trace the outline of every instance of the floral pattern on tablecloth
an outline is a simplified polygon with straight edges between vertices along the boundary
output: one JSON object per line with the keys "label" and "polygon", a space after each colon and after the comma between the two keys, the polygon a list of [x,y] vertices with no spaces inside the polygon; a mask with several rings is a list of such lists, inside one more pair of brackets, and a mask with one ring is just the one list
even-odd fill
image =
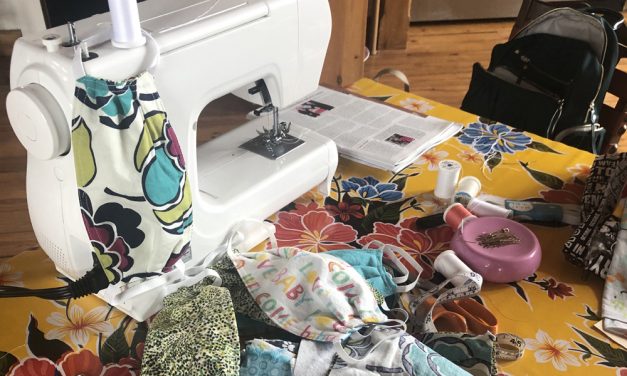
{"label": "floral pattern on tablecloth", "polygon": [[[452,230],[445,225],[419,230],[415,224],[417,218],[441,211],[445,204],[433,196],[438,162],[443,159],[454,159],[462,163],[462,175],[478,176],[483,183],[482,193],[498,197],[559,203],[579,203],[594,155],[498,124],[487,124],[471,114],[364,79],[353,84],[351,90],[372,98],[383,98],[391,104],[469,125],[456,136],[428,151],[412,165],[396,174],[372,168],[342,159],[334,180],[332,194],[326,198],[313,189],[270,218],[276,225],[276,236],[280,246],[293,246],[312,252],[364,247],[375,240],[393,244],[406,250],[424,267],[422,278],[434,277],[433,261],[438,254],[449,247]],[[627,376],[627,352],[591,327],[598,321],[603,281],[593,276],[583,280],[581,270],[565,261],[561,248],[573,229],[569,226],[547,226],[529,225],[541,242],[544,257],[538,271],[524,280],[509,284],[484,283],[480,300],[499,318],[499,331],[515,333],[526,341],[527,350],[519,361],[499,363],[499,375],[612,375]],[[147,323],[138,323],[92,296],[78,300],[53,302],[28,298],[0,300],[0,375],[138,375]],[[49,259],[40,251],[26,252],[0,263],[0,284],[29,287],[58,286],[63,284]]]}

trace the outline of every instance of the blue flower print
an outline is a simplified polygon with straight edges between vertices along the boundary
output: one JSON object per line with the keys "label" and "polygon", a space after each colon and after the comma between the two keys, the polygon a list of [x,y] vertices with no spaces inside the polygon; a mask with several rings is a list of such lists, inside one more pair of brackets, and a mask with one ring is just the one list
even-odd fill
{"label": "blue flower print", "polygon": [[357,193],[361,198],[369,200],[375,200],[377,199],[382,201],[391,202],[400,200],[403,196],[402,192],[398,190],[398,185],[394,183],[382,183],[370,176],[363,178],[359,178],[353,177],[348,180],[342,180],[342,188],[348,192],[353,191]]}
{"label": "blue flower print", "polygon": [[458,138],[461,143],[472,146],[478,152],[485,155],[496,152],[514,154],[515,152],[527,149],[527,145],[532,142],[531,138],[521,132],[514,131],[506,125],[500,124],[493,124],[489,125],[480,122],[476,122],[463,129],[462,133]]}

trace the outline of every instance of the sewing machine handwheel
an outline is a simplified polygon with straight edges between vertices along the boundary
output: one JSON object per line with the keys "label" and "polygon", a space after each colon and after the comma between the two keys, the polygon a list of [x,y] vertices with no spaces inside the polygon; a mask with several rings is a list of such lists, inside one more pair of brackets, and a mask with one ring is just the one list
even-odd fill
{"label": "sewing machine handwheel", "polygon": [[68,151],[70,147],[70,133],[68,124],[61,108],[53,96],[42,85],[32,83],[22,87],[16,88],[7,93],[6,106],[9,120],[13,129],[19,140],[28,152],[38,158],[45,160],[54,158]]}

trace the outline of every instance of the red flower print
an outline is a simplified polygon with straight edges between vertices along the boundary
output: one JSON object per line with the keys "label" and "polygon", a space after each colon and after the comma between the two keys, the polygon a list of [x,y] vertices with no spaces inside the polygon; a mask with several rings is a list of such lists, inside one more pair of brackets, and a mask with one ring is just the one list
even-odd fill
{"label": "red flower print", "polygon": [[103,369],[100,359],[93,354],[90,350],[83,348],[77,352],[67,353],[60,362],[59,365],[65,375],[75,375],[96,376],[100,376]]}
{"label": "red flower print", "polygon": [[402,248],[415,258],[423,269],[421,278],[427,279],[431,279],[433,275],[433,261],[442,251],[446,250],[453,233],[452,229],[448,226],[442,226],[429,229],[423,232],[413,230],[414,226],[415,218],[403,220],[399,225],[388,224],[380,222],[374,223],[374,233],[361,237],[357,242],[364,247],[373,241],[379,241],[385,244],[390,244]]}
{"label": "red flower print", "polygon": [[29,358],[27,359],[12,367],[12,368],[8,374],[14,376],[55,376],[57,373],[57,369],[54,363],[48,359],[40,358]]}
{"label": "red flower print", "polygon": [[306,205],[298,203],[295,204],[295,209],[291,210],[290,213],[295,213],[300,215],[304,215],[312,211],[324,211],[325,209],[319,206],[316,202],[312,201]]}
{"label": "red flower print", "polygon": [[140,342],[136,345],[136,349],[135,351],[137,358],[131,356],[127,357],[121,358],[119,362],[118,361],[119,365],[128,367],[132,370],[140,371],[141,367],[141,360],[143,357],[144,346],[144,342]]}
{"label": "red flower print", "polygon": [[305,211],[304,205],[291,212],[280,212],[276,224],[276,238],[279,246],[282,247],[290,246],[315,253],[338,249],[350,249],[355,248],[348,244],[356,240],[357,233],[352,227],[341,223],[336,223],[333,217],[323,209],[315,205],[315,207],[309,204],[309,211]]}
{"label": "red flower print", "polygon": [[110,364],[105,368],[103,373],[102,376],[134,376],[136,375],[135,371],[130,368],[129,366],[125,366],[117,364]]}
{"label": "red flower print", "polygon": [[566,204],[579,204],[582,198],[584,190],[584,185],[580,184],[572,183],[565,183],[562,189],[556,190],[541,191],[540,193],[546,201],[551,203]]}
{"label": "red flower print", "polygon": [[361,205],[355,204],[351,204],[343,201],[338,203],[338,205],[325,205],[325,209],[333,216],[338,216],[342,222],[348,222],[352,216],[358,219],[365,217],[361,209]]}
{"label": "red flower print", "polygon": [[547,292],[549,297],[554,301],[556,296],[563,299],[567,296],[574,296],[572,287],[569,286],[561,282],[557,282],[554,278],[549,278],[542,286]]}

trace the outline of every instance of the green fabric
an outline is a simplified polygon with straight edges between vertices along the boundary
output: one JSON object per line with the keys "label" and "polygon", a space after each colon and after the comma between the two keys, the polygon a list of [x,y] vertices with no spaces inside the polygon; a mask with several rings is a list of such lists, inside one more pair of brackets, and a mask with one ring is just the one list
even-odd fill
{"label": "green fabric", "polygon": [[418,337],[423,343],[449,360],[473,375],[482,376],[495,375],[497,371],[495,359],[495,343],[496,339],[493,334],[476,335],[460,333],[428,333]]}
{"label": "green fabric", "polygon": [[156,375],[239,375],[240,351],[235,315],[229,293],[225,288],[200,284],[190,287],[182,288],[165,299],[163,308],[151,323],[145,343],[141,374],[145,376]]}

